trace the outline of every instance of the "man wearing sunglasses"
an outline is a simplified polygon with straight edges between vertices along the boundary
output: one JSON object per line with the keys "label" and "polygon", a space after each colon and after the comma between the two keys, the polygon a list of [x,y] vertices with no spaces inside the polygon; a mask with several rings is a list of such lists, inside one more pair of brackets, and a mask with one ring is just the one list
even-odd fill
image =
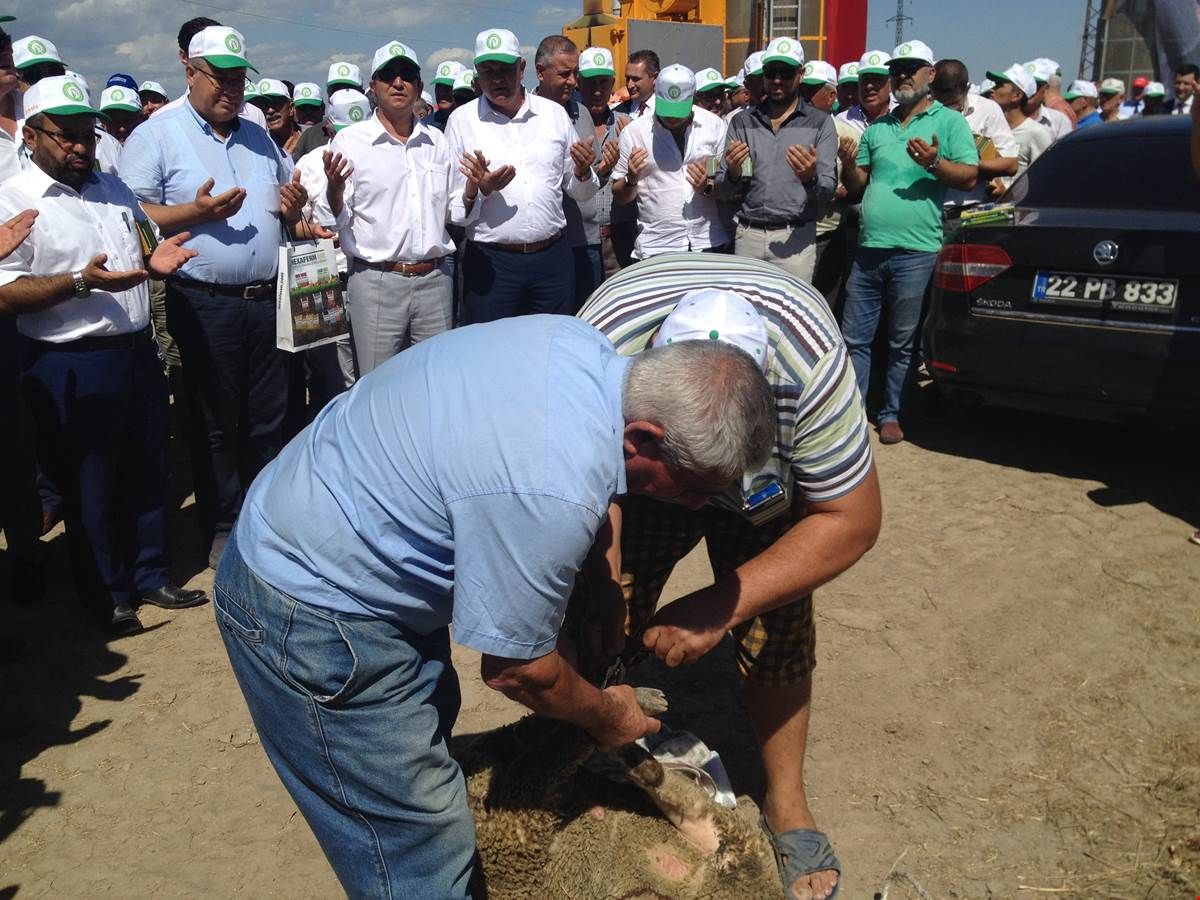
{"label": "man wearing sunglasses", "polygon": [[455,249],[446,228],[452,165],[449,145],[439,129],[418,121],[414,111],[423,87],[416,51],[399,41],[392,41],[375,51],[369,87],[377,103],[375,113],[339,131],[324,153],[325,195],[315,203],[319,219],[338,230],[349,267],[348,296],[352,340],[360,374],[364,376],[407,347],[444,331],[451,327],[453,277],[449,261]]}
{"label": "man wearing sunglasses", "polygon": [[843,330],[864,404],[870,380],[872,342],[883,308],[887,308],[889,345],[885,399],[878,416],[881,443],[894,444],[904,440],[899,421],[902,392],[911,382],[915,367],[915,347],[923,299],[942,240],[942,208],[948,188],[971,191],[978,177],[978,154],[970,126],[959,112],[949,109],[930,97],[934,58],[929,47],[919,40],[898,45],[888,62],[891,91],[898,106],[867,128],[857,146],[849,139],[841,139],[839,150],[843,165],[842,179],[850,200],[862,199],[862,226],[857,254],[848,281]]}
{"label": "man wearing sunglasses", "polygon": [[138,196],[151,219],[168,235],[190,230],[199,257],[188,261],[167,284],[167,324],[180,349],[184,384],[194,421],[192,457],[202,534],[208,539],[210,563],[214,568],[251,479],[280,450],[287,395],[287,354],[276,349],[275,290],[279,250],[285,227],[296,226],[308,197],[290,163],[282,159],[266,130],[238,116],[243,103],[247,62],[243,36],[234,29],[209,25],[190,41],[187,67],[188,93],[182,105],[160,111],[132,134],[122,150],[121,176]]}
{"label": "man wearing sunglasses", "polygon": [[28,238],[0,263],[0,314],[16,315],[20,333],[23,389],[37,424],[43,463],[62,495],[75,588],[83,605],[118,636],[143,630],[134,607],[140,602],[175,610],[204,603],[205,593],[171,586],[166,536],[167,422],[166,384],[151,334],[147,277],[168,277],[197,253],[181,245],[190,238],[186,230],[162,242],[131,191],[115,176],[94,171],[97,115],[81,82],[69,76],[45,77],[26,92],[23,139],[30,152],[31,166],[0,187],[0,222],[28,209],[37,210],[37,221]]}

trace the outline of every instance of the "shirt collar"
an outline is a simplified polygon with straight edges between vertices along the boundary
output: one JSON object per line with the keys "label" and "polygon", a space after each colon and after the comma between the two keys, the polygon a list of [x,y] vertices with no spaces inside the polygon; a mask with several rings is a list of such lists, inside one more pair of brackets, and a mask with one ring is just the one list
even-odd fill
{"label": "shirt collar", "polygon": [[[930,105],[924,110],[913,118],[918,119],[936,113],[937,111],[945,108],[939,101],[931,100]],[[896,111],[897,107],[889,111],[883,118],[890,118],[898,123],[900,119]]]}
{"label": "shirt collar", "polygon": [[22,174],[22,178],[27,184],[30,190],[39,196],[44,197],[50,194],[52,190],[56,189],[73,196],[81,196],[84,188],[97,181],[95,172],[90,172],[88,178],[79,191],[53,178],[36,164],[31,161],[31,165]]}
{"label": "shirt collar", "polygon": [[626,474],[623,453],[623,435],[625,427],[623,408],[623,392],[625,375],[632,360],[631,358],[613,354],[607,361],[604,374],[604,381],[611,411],[615,442],[619,458],[617,473],[616,495],[624,495],[627,491]]}
{"label": "shirt collar", "polygon": [[[395,140],[386,130],[379,116],[378,109],[368,121],[371,132],[371,140],[372,144],[379,143],[381,139],[389,141]],[[436,127],[427,124],[413,115],[413,124],[408,143],[421,140],[429,140],[429,130]]]}
{"label": "shirt collar", "polygon": [[522,104],[514,115],[510,117],[492,105],[485,94],[481,94],[479,102],[484,112],[484,118],[494,117],[498,119],[507,119],[511,121],[521,120],[527,116],[536,115],[531,99],[532,95],[530,91],[523,89],[523,95]]}
{"label": "shirt collar", "polygon": [[232,138],[240,129],[241,119],[240,115],[235,115],[234,119],[230,126],[229,134],[226,138],[222,138],[214,132],[209,122],[200,115],[190,102],[190,96],[185,95],[183,105],[190,115],[193,121],[202,132],[219,140],[227,140]]}

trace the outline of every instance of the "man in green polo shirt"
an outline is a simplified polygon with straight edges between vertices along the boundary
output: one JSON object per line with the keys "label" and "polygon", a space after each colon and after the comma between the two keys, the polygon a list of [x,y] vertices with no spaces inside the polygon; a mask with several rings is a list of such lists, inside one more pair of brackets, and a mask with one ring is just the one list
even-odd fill
{"label": "man in green polo shirt", "polygon": [[851,200],[862,196],[862,222],[858,252],[848,280],[843,330],[864,404],[870,380],[871,347],[882,310],[886,305],[889,334],[888,364],[884,401],[877,418],[881,443],[894,444],[904,440],[899,421],[901,397],[915,370],[915,348],[923,299],[942,241],[942,206],[948,189],[972,190],[978,176],[978,155],[969,125],[961,114],[930,98],[934,57],[929,47],[919,40],[898,45],[887,65],[896,108],[866,129],[856,148],[853,141],[843,138],[838,149],[843,165],[842,179]]}

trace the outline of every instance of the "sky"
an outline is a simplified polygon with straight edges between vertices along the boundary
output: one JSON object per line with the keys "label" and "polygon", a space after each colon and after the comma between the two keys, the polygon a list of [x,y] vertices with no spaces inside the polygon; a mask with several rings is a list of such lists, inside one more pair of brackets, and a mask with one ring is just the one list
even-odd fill
{"label": "sky", "polygon": [[[555,0],[490,0],[480,3],[459,0],[256,0],[251,5],[230,0],[53,0],[39,4],[0,0],[0,12],[19,16],[3,27],[16,39],[34,33],[55,43],[67,64],[88,78],[95,101],[108,75],[116,71],[162,82],[173,98],[184,89],[183,73],[177,59],[176,33],[182,21],[204,15],[240,30],[246,38],[249,58],[263,76],[323,84],[329,63],[339,59],[357,63],[367,72],[374,49],[396,38],[417,50],[426,71],[447,58],[470,63],[475,33],[488,28],[508,28],[518,35],[529,56],[539,40],[581,15],[581,4]],[[925,40],[939,57],[958,57],[968,64],[973,81],[981,80],[984,70],[1043,56],[1058,60],[1069,83],[1078,67],[1085,0],[1010,0],[1001,6],[982,0],[908,0],[905,38]],[[894,27],[885,21],[896,12],[896,0],[869,0],[868,48],[890,50],[894,45]],[[525,80],[532,84],[532,65]]]}

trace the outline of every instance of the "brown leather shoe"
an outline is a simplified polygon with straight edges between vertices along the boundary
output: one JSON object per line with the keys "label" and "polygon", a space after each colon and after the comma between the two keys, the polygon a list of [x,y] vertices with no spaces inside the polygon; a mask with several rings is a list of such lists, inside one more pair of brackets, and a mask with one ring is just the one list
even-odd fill
{"label": "brown leather shoe", "polygon": [[881,444],[890,445],[899,443],[904,440],[904,433],[899,425],[897,421],[889,421],[882,424],[879,429],[879,439]]}

